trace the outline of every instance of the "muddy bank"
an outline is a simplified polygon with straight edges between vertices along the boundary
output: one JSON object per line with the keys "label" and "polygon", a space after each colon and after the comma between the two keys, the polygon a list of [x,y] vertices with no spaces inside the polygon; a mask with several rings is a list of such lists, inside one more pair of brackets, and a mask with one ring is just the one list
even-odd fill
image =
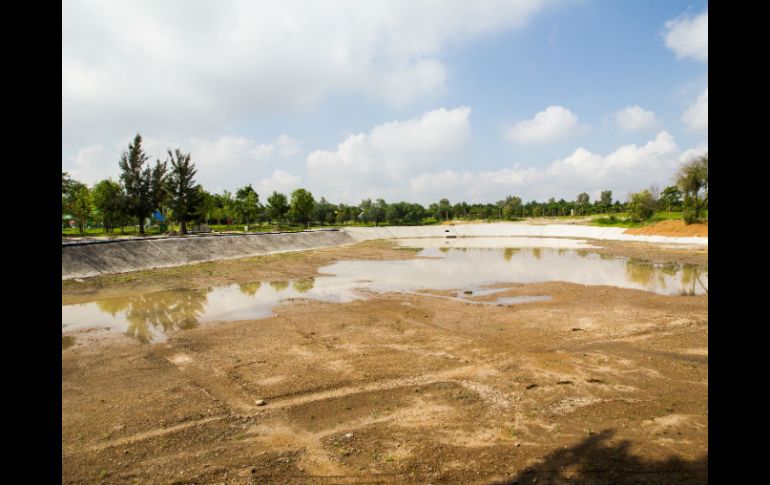
{"label": "muddy bank", "polygon": [[68,242],[62,244],[62,279],[84,278],[105,274],[122,273],[152,268],[165,268],[207,261],[240,258],[248,256],[296,251],[348,244],[355,242],[346,232],[334,230],[318,230],[289,233],[278,233],[200,236],[183,238],[140,238],[124,240]]}
{"label": "muddy bank", "polygon": [[708,224],[696,223],[687,225],[681,220],[665,220],[643,227],[627,229],[624,233],[634,235],[656,235],[674,237],[708,237]]}
{"label": "muddy bank", "polygon": [[625,233],[624,228],[591,226],[575,224],[549,224],[545,225],[520,222],[500,222],[498,223],[439,225],[429,226],[397,226],[375,227],[346,227],[345,231],[358,240],[377,239],[404,238],[445,237],[549,237],[606,240],[647,243],[657,243],[708,246],[708,237],[671,237],[656,235],[638,235]]}
{"label": "muddy bank", "polygon": [[[477,305],[470,302],[419,294],[372,293],[367,300],[339,303],[299,300],[281,305],[272,318],[200,326],[172,334],[167,342],[147,345],[123,336],[94,337],[88,332],[65,333],[62,346],[62,483],[479,483],[703,483],[707,482],[708,304],[707,296],[664,296],[636,290],[553,282],[511,285],[493,298],[548,295],[553,299],[512,306]],[[391,242],[371,241],[357,245],[92,278],[83,283],[67,282],[64,298],[83,298],[89,293],[144,291],[151,285],[205,287],[220,282],[287,279],[317,275],[317,268],[339,259],[413,258],[416,252],[394,248]],[[658,257],[678,259],[682,250],[657,249]],[[618,245],[614,251],[642,251]],[[468,297],[487,301],[493,296]]]}

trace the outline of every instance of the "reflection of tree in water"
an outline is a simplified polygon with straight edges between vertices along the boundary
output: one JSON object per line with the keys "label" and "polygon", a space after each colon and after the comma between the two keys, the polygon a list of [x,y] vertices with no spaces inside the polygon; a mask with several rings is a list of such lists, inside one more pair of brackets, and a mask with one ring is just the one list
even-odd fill
{"label": "reflection of tree in water", "polygon": [[448,253],[450,248],[448,247],[441,247],[437,249],[443,253]]}
{"label": "reflection of tree in water", "polygon": [[700,267],[695,265],[685,264],[682,268],[681,284],[682,290],[679,292],[683,294],[695,295],[698,288],[708,294],[706,283],[707,279],[706,277],[707,271],[705,271]]}
{"label": "reflection of tree in water", "polygon": [[261,286],[261,282],[253,282],[251,283],[239,284],[239,289],[242,294],[253,297],[257,293]]}
{"label": "reflection of tree in water", "polygon": [[514,254],[516,254],[520,253],[521,249],[519,248],[505,248],[503,255],[504,260],[507,261],[511,261],[512,258]]}
{"label": "reflection of tree in water", "polygon": [[128,297],[105,300],[97,302],[98,308],[107,313],[114,315],[120,311],[125,311],[127,323],[126,333],[145,343],[151,342],[154,336],[152,328],[160,328],[164,334],[176,329],[189,329],[195,327],[198,323],[198,319],[204,310],[207,302],[207,295],[210,290],[205,290],[179,290],[165,291]]}
{"label": "reflection of tree in water", "polygon": [[296,291],[300,293],[304,293],[310,290],[314,287],[314,278],[308,278],[304,279],[293,281],[293,287]]}
{"label": "reflection of tree in water", "polygon": [[645,261],[630,259],[626,263],[626,272],[629,280],[642,286],[648,288],[652,286],[653,279],[655,278],[656,270],[653,264]]}
{"label": "reflection of tree in water", "polygon": [[589,255],[589,251],[582,249],[584,250],[576,250],[577,255],[583,258],[587,257]]}
{"label": "reflection of tree in water", "polygon": [[276,293],[284,290],[289,287],[289,282],[287,281],[273,281],[269,283],[271,287],[275,289]]}
{"label": "reflection of tree in water", "polygon": [[537,259],[541,259],[542,257],[542,249],[540,248],[532,248],[532,252],[533,256]]}

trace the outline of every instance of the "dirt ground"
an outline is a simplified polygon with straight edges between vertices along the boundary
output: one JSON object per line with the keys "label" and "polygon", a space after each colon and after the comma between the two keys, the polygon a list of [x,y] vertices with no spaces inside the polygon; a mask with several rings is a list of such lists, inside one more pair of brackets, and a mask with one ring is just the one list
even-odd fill
{"label": "dirt ground", "polygon": [[637,228],[633,228],[623,231],[627,234],[640,235],[656,235],[678,237],[708,237],[708,224],[696,223],[687,225],[681,220],[664,220],[650,225]]}
{"label": "dirt ground", "polygon": [[[118,335],[95,336],[84,330],[62,336],[62,483],[148,484],[509,483],[707,483],[708,442],[708,296],[663,296],[636,290],[555,282],[517,285],[491,297],[551,294],[552,300],[509,306],[481,305],[417,294],[371,293],[369,299],[339,304],[300,299],[275,308],[276,316],[258,320],[203,325],[172,334],[167,342],[149,345]],[[390,259],[415,257],[416,251],[394,248],[390,242],[376,241],[351,246],[170,268],[63,283],[64,303],[165,288],[201,288],[221,284],[314,276],[318,267],[340,259]],[[707,251],[602,242],[602,253],[659,261],[707,265]]]}

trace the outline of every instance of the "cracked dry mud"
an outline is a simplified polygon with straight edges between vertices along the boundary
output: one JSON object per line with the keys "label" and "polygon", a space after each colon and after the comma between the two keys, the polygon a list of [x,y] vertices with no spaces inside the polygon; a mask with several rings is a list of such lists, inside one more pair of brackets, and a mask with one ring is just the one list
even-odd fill
{"label": "cracked dry mud", "polygon": [[[172,334],[167,342],[147,345],[119,335],[67,334],[72,340],[62,350],[62,483],[170,484],[359,483],[707,483],[708,296],[665,296],[634,290],[553,282],[511,286],[495,296],[550,295],[554,299],[510,306],[481,305],[414,294],[372,293],[367,300],[339,303],[299,300],[276,307],[277,316],[257,320],[205,325]],[[388,243],[369,243],[297,254],[291,257],[246,259],[187,268],[186,286],[203,285],[207,276],[237,283],[239,278],[312,276],[318,267],[338,259],[381,259],[413,257],[414,252],[393,249]],[[110,294],[136,292],[143,286],[106,279],[91,284]],[[168,279],[139,276],[140,285],[169,285]],[[650,259],[698,258],[680,250]],[[64,299],[79,299],[77,285],[64,288]],[[614,244],[612,252],[623,252],[622,245]]]}

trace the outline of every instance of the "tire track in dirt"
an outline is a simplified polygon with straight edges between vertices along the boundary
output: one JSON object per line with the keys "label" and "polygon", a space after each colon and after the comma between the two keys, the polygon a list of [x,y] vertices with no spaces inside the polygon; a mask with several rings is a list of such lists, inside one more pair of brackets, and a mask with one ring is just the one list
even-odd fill
{"label": "tire track in dirt", "polygon": [[486,385],[462,378],[478,373],[480,365],[470,365],[444,371],[408,378],[401,378],[372,383],[349,386],[269,401],[264,406],[250,405],[239,399],[231,399],[230,403],[242,403],[237,406],[242,412],[232,412],[228,414],[204,418],[168,427],[159,428],[112,440],[85,448],[64,453],[63,456],[102,451],[106,449],[135,443],[173,433],[197,426],[203,426],[213,422],[235,417],[249,417],[261,415],[266,411],[289,408],[325,400],[343,398],[357,394],[391,390],[407,387],[428,385],[442,383],[453,383],[477,393],[484,402],[493,407],[508,407],[510,402],[504,394]]}

